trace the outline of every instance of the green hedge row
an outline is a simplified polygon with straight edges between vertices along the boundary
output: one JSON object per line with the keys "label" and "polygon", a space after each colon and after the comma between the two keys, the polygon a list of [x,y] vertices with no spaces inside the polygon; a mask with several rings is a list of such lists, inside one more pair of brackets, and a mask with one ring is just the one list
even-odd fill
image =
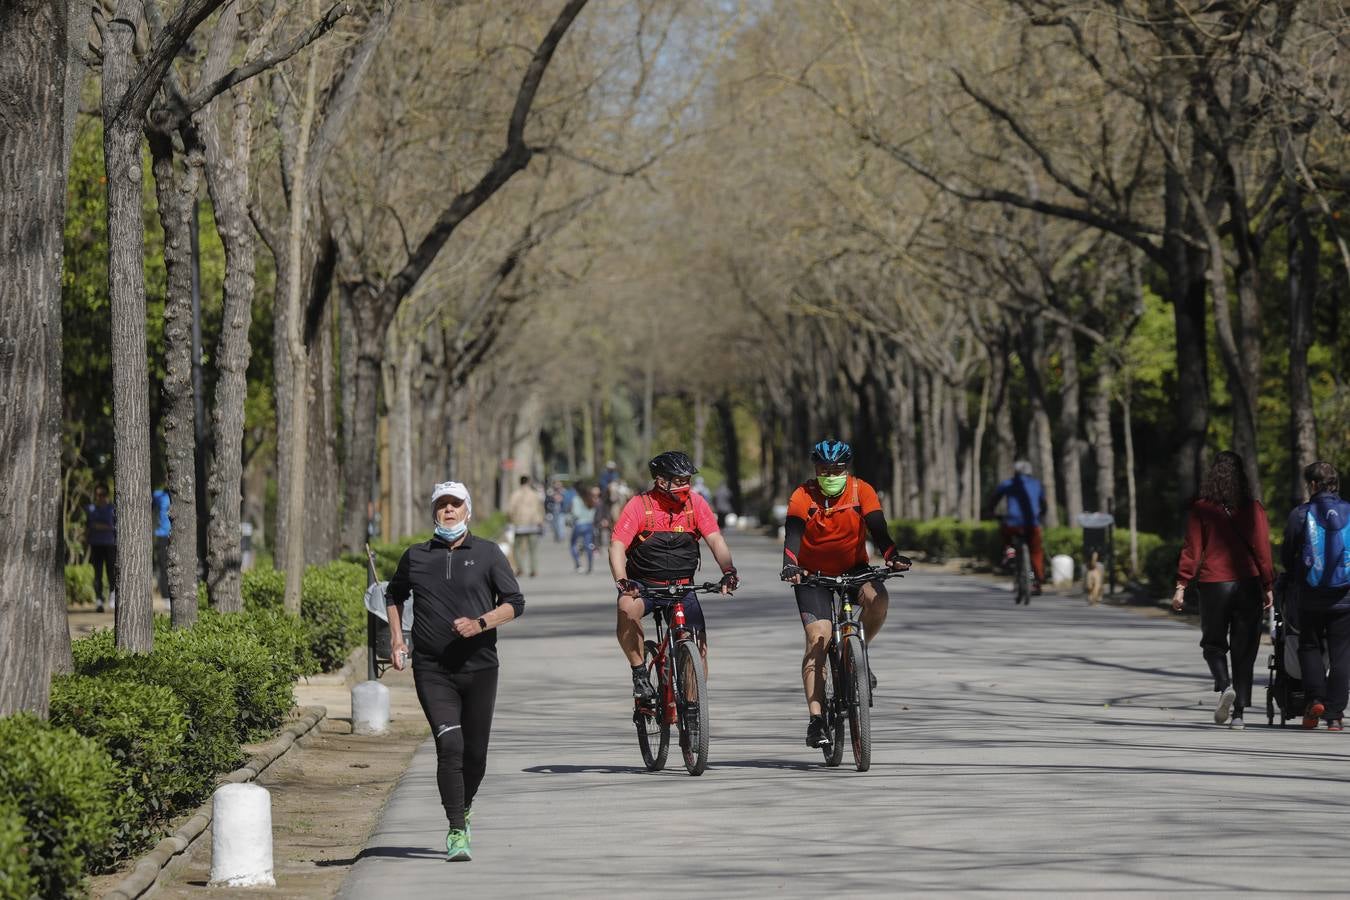
{"label": "green hedge row", "polygon": [[[360,556],[306,569],[302,586],[301,615],[298,620],[283,612],[284,575],[272,569],[253,569],[243,576],[244,613],[225,615],[203,607],[193,628],[173,631],[166,616],[155,618],[155,650],[139,656],[118,651],[112,631],[104,630],[73,642],[74,673],[53,679],[49,721],[22,714],[0,719],[0,900],[83,897],[83,874],[108,868],[154,843],[170,819],[206,799],[220,775],[242,763],[241,744],[260,739],[277,728],[294,704],[293,684],[299,676],[338,669],[365,636],[366,563]],[[67,600],[72,603],[92,601],[92,569],[88,566],[66,567]],[[375,547],[381,578],[389,578],[406,546],[425,535]]]}
{"label": "green hedge row", "polygon": [[[939,560],[955,557],[973,558],[992,564],[1000,561],[1004,547],[998,522],[989,521],[965,522],[947,518],[928,520],[892,520],[889,524],[895,540],[902,549],[919,551],[929,558]],[[1137,535],[1141,571],[1135,578],[1146,581],[1151,589],[1169,592],[1180,550],[1179,542],[1166,541],[1156,534],[1141,532]],[[1062,554],[1072,556],[1080,566],[1084,563],[1082,529],[1074,527],[1056,527],[1043,529],[1043,543],[1047,557]],[[1132,577],[1129,571],[1129,532],[1117,527],[1113,533],[1114,559],[1117,577],[1123,581]]]}

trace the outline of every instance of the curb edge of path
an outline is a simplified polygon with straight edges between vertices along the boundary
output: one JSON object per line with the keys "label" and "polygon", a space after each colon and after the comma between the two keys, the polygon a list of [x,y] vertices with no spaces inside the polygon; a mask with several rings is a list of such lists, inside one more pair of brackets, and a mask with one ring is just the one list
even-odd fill
{"label": "curb edge of path", "polygon": [[[188,851],[211,823],[213,799],[208,798],[178,829],[163,839],[148,853],[138,859],[130,873],[101,896],[104,900],[136,900],[157,884],[160,876],[175,858]],[[255,779],[328,716],[325,706],[299,707],[300,717],[290,723],[242,767],[222,776],[216,786],[232,783],[245,783]]]}

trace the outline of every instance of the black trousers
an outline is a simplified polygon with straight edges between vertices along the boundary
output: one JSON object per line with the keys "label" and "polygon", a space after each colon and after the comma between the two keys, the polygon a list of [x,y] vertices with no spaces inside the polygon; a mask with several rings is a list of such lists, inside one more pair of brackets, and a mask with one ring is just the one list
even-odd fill
{"label": "black trousers", "polygon": [[[1202,636],[1200,643],[1204,657],[1214,678],[1215,690],[1221,691],[1232,685],[1236,691],[1235,716],[1250,705],[1254,663],[1258,654],[1263,612],[1262,595],[1259,578],[1248,578],[1241,581],[1198,583]],[[1230,654],[1232,665],[1230,679],[1229,660]]]}
{"label": "black trousers", "polygon": [[96,599],[100,601],[105,599],[104,584],[104,576],[106,572],[108,587],[110,591],[116,587],[117,549],[115,545],[90,545],[90,559],[93,569],[93,586]]}
{"label": "black trousers", "polygon": [[464,829],[464,810],[471,806],[485,773],[487,752],[498,680],[498,668],[459,673],[449,672],[434,659],[419,656],[414,661],[413,671],[417,695],[431,728],[437,750],[437,784],[450,829]]}
{"label": "black trousers", "polygon": [[[1326,706],[1325,719],[1342,719],[1350,689],[1350,610],[1336,610],[1300,607],[1299,661],[1306,695],[1309,699],[1322,699]],[[1320,642],[1326,640],[1330,667],[1330,677],[1325,671]]]}

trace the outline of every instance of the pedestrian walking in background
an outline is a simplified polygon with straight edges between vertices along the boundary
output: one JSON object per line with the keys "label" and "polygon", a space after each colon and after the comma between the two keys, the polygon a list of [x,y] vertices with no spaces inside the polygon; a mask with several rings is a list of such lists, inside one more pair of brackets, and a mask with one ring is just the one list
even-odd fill
{"label": "pedestrian walking in background", "polygon": [[1202,634],[1200,645],[1220,696],[1214,715],[1215,724],[1228,723],[1234,730],[1243,728],[1243,711],[1250,705],[1253,667],[1258,651],[1264,609],[1272,604],[1273,573],[1267,516],[1260,502],[1252,497],[1241,458],[1230,450],[1218,454],[1203,479],[1199,497],[1190,505],[1172,605],[1177,612],[1183,608],[1186,588],[1194,582],[1199,599]]}
{"label": "pedestrian walking in background", "polygon": [[712,504],[717,517],[719,528],[725,528],[727,516],[734,512],[733,495],[729,484],[724,481],[714,493]]}
{"label": "pedestrian walking in background", "polygon": [[415,592],[418,604],[412,627],[413,646],[412,665],[417,694],[437,746],[437,785],[448,824],[446,844],[449,861],[470,861],[472,807],[484,775],[498,681],[497,628],[523,614],[524,600],[508,560],[495,542],[478,537],[467,531],[473,505],[468,489],[457,481],[435,485],[431,501],[435,533],[429,541],[413,545],[403,555],[385,593],[394,667],[401,670],[407,665],[407,648],[401,627],[403,604]]}
{"label": "pedestrian walking in background", "polygon": [[712,492],[707,486],[706,481],[702,475],[697,475],[694,479],[691,486],[692,491],[702,497],[707,504],[712,505],[714,499]]}
{"label": "pedestrian walking in background", "polygon": [[[1330,463],[1320,461],[1307,466],[1303,472],[1310,500],[1292,510],[1286,525],[1281,559],[1286,573],[1286,590],[1291,591],[1299,613],[1299,661],[1307,704],[1302,722],[1304,729],[1314,730],[1324,717],[1330,730],[1343,731],[1343,716],[1350,690],[1350,503],[1340,497],[1338,472]],[[1329,678],[1325,670],[1321,644],[1326,644],[1330,666]]]}
{"label": "pedestrian walking in background", "polygon": [[561,480],[554,480],[546,494],[545,501],[545,513],[549,523],[555,543],[562,542],[566,511],[564,504],[564,490]]}
{"label": "pedestrian walking in background", "polygon": [[171,504],[170,494],[162,487],[152,491],[152,519],[154,523],[153,561],[157,588],[161,597],[166,600],[170,600],[168,584],[167,567],[169,540],[171,532],[171,521],[169,512]]}
{"label": "pedestrian walking in background", "polygon": [[[114,610],[116,601],[117,553],[116,508],[110,500],[107,484],[99,483],[94,488],[94,502],[86,507],[86,538],[90,553],[90,561],[93,567],[93,583],[97,613],[105,610],[105,596],[110,596]],[[109,594],[104,591],[105,575]]]}
{"label": "pedestrian walking in background", "polygon": [[582,573],[579,549],[584,549],[586,557],[585,573],[590,574],[593,569],[593,556],[595,548],[594,520],[597,509],[601,504],[600,488],[596,486],[573,496],[571,514],[573,521],[573,527],[569,545],[575,572]]}
{"label": "pedestrian walking in background", "polygon": [[519,484],[508,500],[508,519],[513,528],[513,555],[515,562],[515,572],[518,576],[524,573],[527,558],[529,577],[537,576],[537,541],[543,530],[545,510],[542,494],[532,485],[529,475],[521,475]]}

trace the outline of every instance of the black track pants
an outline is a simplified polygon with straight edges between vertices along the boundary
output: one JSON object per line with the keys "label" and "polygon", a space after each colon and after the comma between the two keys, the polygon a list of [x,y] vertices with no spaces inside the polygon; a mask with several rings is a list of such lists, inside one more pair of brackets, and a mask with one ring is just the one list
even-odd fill
{"label": "black track pants", "polygon": [[[1306,696],[1310,699],[1321,699],[1326,703],[1326,719],[1342,719],[1350,689],[1350,610],[1328,610],[1313,608],[1300,608],[1299,660]],[[1330,677],[1326,672],[1321,647],[1321,640],[1326,640],[1330,665]]]}
{"label": "black track pants", "polygon": [[497,667],[461,673],[452,673],[441,667],[435,660],[417,657],[413,668],[416,691],[436,742],[438,763],[436,779],[450,829],[464,829],[464,808],[471,806],[485,772],[486,759],[498,680]]}
{"label": "black track pants", "polygon": [[[1200,644],[1205,659],[1214,677],[1216,691],[1221,691],[1231,684],[1236,691],[1235,716],[1250,705],[1254,662],[1258,654],[1263,612],[1259,578],[1250,578],[1242,581],[1198,583],[1202,636]],[[1229,675],[1229,654],[1232,661],[1231,682]]]}

